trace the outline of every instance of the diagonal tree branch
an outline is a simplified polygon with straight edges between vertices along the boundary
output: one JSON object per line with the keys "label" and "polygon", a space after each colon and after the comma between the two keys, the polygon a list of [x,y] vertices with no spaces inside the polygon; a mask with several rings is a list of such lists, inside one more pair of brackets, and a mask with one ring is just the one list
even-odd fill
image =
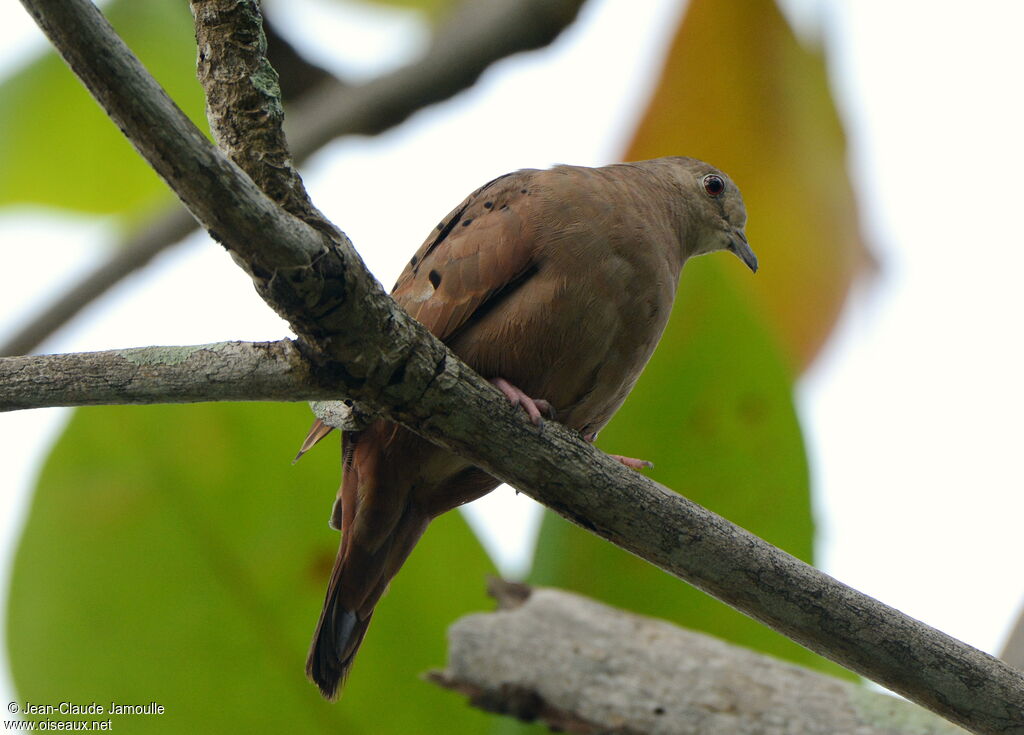
{"label": "diagonal tree branch", "polygon": [[[0,356],[28,354],[76,316],[83,309],[129,275],[143,268],[165,249],[180,242],[197,229],[197,222],[186,209],[174,203],[122,238],[101,261],[69,289],[64,290],[40,312],[21,326],[0,348]],[[295,49],[268,24],[266,30],[268,41],[267,55],[282,75],[282,98],[287,104],[311,89],[332,81],[332,86],[345,87],[342,82],[332,78],[328,72],[302,58]]]}
{"label": "diagonal tree branch", "polygon": [[[575,18],[584,0],[549,2],[545,0],[465,0],[443,24],[425,54],[413,63],[360,86],[350,86],[319,73],[311,74],[308,64],[296,67],[321,80],[310,87],[298,86],[308,80],[289,75],[282,95],[289,110],[287,129],[293,158],[300,164],[336,137],[355,134],[375,135],[401,123],[421,108],[444,101],[473,84],[488,67],[509,55],[542,47],[554,40]],[[108,258],[0,346],[0,356],[28,354],[93,301],[131,273],[147,264],[160,252],[177,243],[196,228],[196,222],[186,209],[172,208],[120,244]],[[281,50],[279,37],[270,38],[268,55],[275,64],[274,47],[291,68],[295,67],[294,55]],[[290,88],[295,94],[294,100],[288,96]]]}
{"label": "diagonal tree branch", "polygon": [[[999,661],[847,587],[697,505],[615,462],[555,423],[534,427],[492,388],[396,306],[372,279],[345,238],[333,239],[284,213],[198,132],[170,102],[91,4],[83,0],[22,0],[67,61],[131,140],[200,220],[252,276],[263,297],[293,325],[318,379],[347,385],[346,394],[479,465],[582,526],[690,582],[801,643],[977,732],[1008,733],[1024,731],[1024,676]],[[516,453],[528,445],[534,460]]]}

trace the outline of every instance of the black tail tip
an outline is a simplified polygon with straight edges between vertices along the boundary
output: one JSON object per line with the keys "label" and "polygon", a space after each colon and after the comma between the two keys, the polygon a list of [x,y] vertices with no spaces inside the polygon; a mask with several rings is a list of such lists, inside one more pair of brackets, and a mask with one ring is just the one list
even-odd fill
{"label": "black tail tip", "polygon": [[324,698],[331,701],[337,700],[345,673],[337,658],[319,656],[315,650],[310,654],[306,669],[307,675],[317,687]]}
{"label": "black tail tip", "polygon": [[314,682],[317,686],[322,696],[327,700],[332,702],[337,700],[340,692],[340,676],[329,679],[321,679]]}
{"label": "black tail tip", "polygon": [[361,640],[365,625],[357,632],[358,618],[354,612],[341,609],[336,610],[330,625],[318,629],[307,660],[306,669],[307,674],[326,699],[333,701],[337,699],[342,684],[347,675],[356,649]]}

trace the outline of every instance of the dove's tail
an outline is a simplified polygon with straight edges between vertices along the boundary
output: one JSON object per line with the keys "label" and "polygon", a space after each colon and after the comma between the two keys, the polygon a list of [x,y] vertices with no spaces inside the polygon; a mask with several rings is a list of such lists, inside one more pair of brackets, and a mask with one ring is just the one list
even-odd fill
{"label": "dove's tail", "polygon": [[341,685],[347,676],[354,657],[368,628],[372,611],[361,619],[356,612],[339,607],[338,596],[334,595],[326,600],[307,660],[306,667],[307,675],[318,687],[325,698],[332,700],[336,699]]}
{"label": "dove's tail", "polygon": [[[362,539],[359,532],[367,528],[358,517],[353,524],[345,523],[346,528],[306,664],[307,674],[327,699],[335,699],[368,628],[375,606],[425,530],[429,519],[408,505],[385,538]],[[357,508],[357,516],[365,508]]]}

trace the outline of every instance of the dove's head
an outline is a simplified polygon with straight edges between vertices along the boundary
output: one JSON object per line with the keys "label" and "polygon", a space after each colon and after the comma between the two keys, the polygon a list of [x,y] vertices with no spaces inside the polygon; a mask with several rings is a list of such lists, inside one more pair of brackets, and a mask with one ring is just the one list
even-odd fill
{"label": "dove's head", "polygon": [[696,159],[679,157],[670,159],[674,165],[676,182],[685,192],[684,229],[688,257],[726,250],[735,254],[755,273],[758,267],[758,261],[747,241],[744,230],[747,217],[742,197],[738,188],[728,176],[710,165]]}

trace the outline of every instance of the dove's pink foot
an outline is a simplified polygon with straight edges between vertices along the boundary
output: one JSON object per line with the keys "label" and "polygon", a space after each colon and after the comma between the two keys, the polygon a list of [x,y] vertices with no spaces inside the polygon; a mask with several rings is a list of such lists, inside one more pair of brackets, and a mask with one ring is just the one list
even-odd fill
{"label": "dove's pink foot", "polygon": [[548,401],[541,399],[533,399],[518,388],[502,378],[497,377],[489,380],[508,398],[513,407],[521,407],[527,414],[533,424],[538,425],[542,422],[542,414],[553,418],[556,412]]}
{"label": "dove's pink foot", "polygon": [[[645,469],[654,467],[653,463],[649,461],[613,454],[607,455],[624,465],[636,470]],[[597,437],[597,432],[592,432],[587,434],[583,435],[583,439],[589,443],[593,443]]]}

